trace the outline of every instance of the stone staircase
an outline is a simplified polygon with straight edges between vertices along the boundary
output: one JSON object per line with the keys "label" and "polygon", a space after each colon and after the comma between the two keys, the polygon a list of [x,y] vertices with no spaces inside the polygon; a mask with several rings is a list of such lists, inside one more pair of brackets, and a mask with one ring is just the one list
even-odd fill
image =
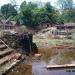
{"label": "stone staircase", "polygon": [[[17,64],[17,62],[21,61],[19,60],[15,60],[13,59],[14,51],[14,50],[10,48],[1,40],[0,41],[0,75],[2,75],[8,71],[10,69],[15,65]],[[7,74],[5,74],[5,75],[6,75]]]}

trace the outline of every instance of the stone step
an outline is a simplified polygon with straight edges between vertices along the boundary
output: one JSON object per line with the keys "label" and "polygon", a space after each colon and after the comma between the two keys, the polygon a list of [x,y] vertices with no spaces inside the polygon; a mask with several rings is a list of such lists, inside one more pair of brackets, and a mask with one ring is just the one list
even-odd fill
{"label": "stone step", "polygon": [[7,48],[5,45],[0,45],[0,51]]}
{"label": "stone step", "polygon": [[14,59],[12,60],[1,67],[0,68],[0,75],[7,75],[4,73],[6,73],[11,69],[22,60],[16,60]]}
{"label": "stone step", "polygon": [[13,57],[13,53],[10,54],[0,59],[0,66],[4,65],[6,63],[12,59]]}
{"label": "stone step", "polygon": [[7,49],[9,48],[5,49],[4,51],[0,51],[0,58],[1,58],[9,54],[15,50],[11,49]]}

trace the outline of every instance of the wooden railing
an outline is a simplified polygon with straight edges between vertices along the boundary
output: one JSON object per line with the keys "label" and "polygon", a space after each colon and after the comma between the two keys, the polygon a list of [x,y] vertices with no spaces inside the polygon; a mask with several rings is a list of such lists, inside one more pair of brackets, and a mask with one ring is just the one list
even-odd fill
{"label": "wooden railing", "polygon": [[0,40],[9,50],[10,48],[1,38]]}

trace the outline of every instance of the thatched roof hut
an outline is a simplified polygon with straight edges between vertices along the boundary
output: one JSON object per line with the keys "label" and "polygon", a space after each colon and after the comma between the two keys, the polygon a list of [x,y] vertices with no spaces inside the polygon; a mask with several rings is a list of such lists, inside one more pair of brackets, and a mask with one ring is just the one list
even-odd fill
{"label": "thatched roof hut", "polygon": [[0,20],[0,30],[9,30],[13,29],[16,23],[12,22],[14,21],[4,20]]}
{"label": "thatched roof hut", "polygon": [[60,30],[71,29],[75,29],[75,23],[66,23],[63,25],[56,25],[56,28]]}

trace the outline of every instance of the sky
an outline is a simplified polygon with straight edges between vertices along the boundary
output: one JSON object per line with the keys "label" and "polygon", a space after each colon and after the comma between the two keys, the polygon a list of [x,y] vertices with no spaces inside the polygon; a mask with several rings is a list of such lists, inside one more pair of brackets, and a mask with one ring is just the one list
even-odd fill
{"label": "sky", "polygon": [[[53,6],[56,4],[57,0],[16,0],[17,5],[19,5],[24,1],[30,2],[31,1],[36,1],[41,2],[39,1],[46,3],[46,2],[50,2]],[[15,0],[0,0],[0,6],[2,6],[3,4],[12,3],[10,2]],[[74,2],[75,4],[75,0],[73,0]]]}

